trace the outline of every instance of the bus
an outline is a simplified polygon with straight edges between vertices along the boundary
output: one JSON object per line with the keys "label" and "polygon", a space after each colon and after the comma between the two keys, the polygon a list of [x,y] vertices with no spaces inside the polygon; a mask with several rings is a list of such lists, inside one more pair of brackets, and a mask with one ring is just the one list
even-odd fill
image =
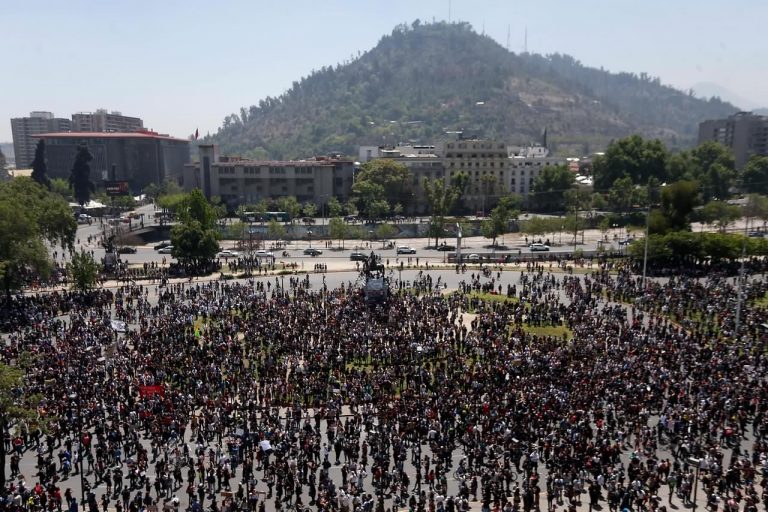
{"label": "bus", "polygon": [[268,222],[274,220],[280,222],[288,222],[290,218],[287,212],[276,211],[266,212],[261,216],[257,212],[247,211],[242,213],[241,218],[242,222]]}

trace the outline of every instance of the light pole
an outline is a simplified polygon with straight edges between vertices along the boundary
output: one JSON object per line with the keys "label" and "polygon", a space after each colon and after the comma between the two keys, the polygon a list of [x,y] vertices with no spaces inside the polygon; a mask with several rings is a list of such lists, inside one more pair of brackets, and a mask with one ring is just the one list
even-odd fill
{"label": "light pole", "polygon": [[687,460],[688,463],[695,465],[696,469],[694,476],[693,493],[693,504],[692,511],[696,512],[697,506],[697,493],[700,465],[701,459],[692,457],[689,457]]}
{"label": "light pole", "polygon": [[309,240],[309,248],[311,248],[312,231],[310,230],[307,231],[307,232]]}

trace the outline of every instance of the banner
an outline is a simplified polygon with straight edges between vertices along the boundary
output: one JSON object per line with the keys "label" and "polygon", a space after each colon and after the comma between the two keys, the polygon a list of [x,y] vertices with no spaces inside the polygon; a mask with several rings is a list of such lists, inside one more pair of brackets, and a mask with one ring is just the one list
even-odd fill
{"label": "banner", "polygon": [[104,185],[107,196],[111,197],[120,196],[127,196],[130,192],[129,185],[127,181],[106,181]]}
{"label": "banner", "polygon": [[160,385],[156,386],[139,386],[140,395],[142,398],[147,397],[151,397],[155,395],[163,396],[165,395],[164,386]]}

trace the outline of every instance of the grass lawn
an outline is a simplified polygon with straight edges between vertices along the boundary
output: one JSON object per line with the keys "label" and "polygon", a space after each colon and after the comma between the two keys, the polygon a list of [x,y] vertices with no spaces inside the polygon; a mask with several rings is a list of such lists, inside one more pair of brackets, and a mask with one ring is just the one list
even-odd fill
{"label": "grass lawn", "polygon": [[531,326],[523,325],[522,327],[524,331],[532,335],[541,336],[551,336],[563,339],[564,335],[569,341],[573,337],[573,333],[567,326]]}

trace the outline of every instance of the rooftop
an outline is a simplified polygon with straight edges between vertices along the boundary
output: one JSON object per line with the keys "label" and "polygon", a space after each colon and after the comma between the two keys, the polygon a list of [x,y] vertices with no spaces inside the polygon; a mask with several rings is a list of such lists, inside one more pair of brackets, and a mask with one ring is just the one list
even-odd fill
{"label": "rooftop", "polygon": [[312,167],[325,166],[330,167],[337,163],[352,163],[352,160],[338,159],[324,159],[322,160],[290,160],[286,161],[282,160],[242,160],[224,161],[216,162],[215,165],[219,167],[308,167]]}
{"label": "rooftop", "polygon": [[85,139],[90,138],[111,138],[115,139],[122,138],[147,139],[168,140],[182,142],[189,142],[189,140],[172,137],[166,134],[158,134],[160,133],[144,130],[146,131],[124,132],[59,132],[43,133],[32,135],[32,137],[41,138]]}

